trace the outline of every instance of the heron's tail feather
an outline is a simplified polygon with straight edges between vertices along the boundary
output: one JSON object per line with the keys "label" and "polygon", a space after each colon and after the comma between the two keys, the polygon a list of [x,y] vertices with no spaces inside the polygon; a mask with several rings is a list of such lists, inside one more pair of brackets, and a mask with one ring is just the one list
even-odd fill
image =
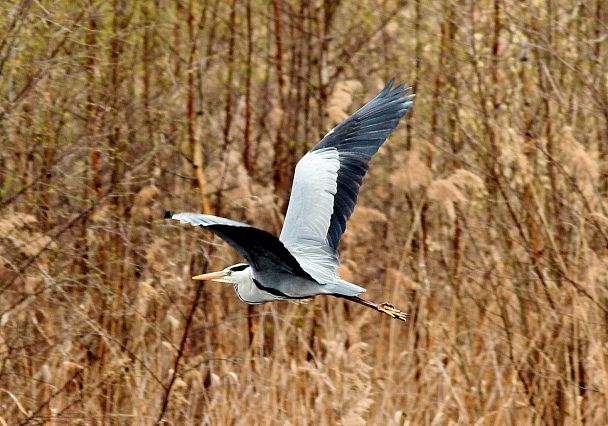
{"label": "heron's tail feather", "polygon": [[326,288],[330,294],[342,295],[347,296],[355,296],[362,293],[366,292],[366,289],[357,285],[341,279],[337,279],[334,283],[326,284]]}

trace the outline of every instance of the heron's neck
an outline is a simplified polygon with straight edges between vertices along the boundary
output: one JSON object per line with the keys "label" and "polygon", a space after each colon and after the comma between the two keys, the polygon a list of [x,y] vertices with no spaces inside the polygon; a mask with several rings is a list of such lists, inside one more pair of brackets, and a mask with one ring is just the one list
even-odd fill
{"label": "heron's neck", "polygon": [[236,283],[234,287],[239,298],[244,302],[250,304],[259,304],[277,300],[277,297],[259,288],[255,283],[251,267],[239,272],[238,275],[232,275],[235,279]]}

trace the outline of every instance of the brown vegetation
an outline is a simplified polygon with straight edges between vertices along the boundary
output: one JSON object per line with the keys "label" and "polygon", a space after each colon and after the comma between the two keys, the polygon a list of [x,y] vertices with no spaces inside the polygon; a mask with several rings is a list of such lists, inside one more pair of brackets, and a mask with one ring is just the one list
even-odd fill
{"label": "brown vegetation", "polygon": [[[170,0],[54,1],[10,0],[0,3],[0,422],[6,424],[254,424],[262,425],[601,424],[608,424],[608,42],[608,4],[604,1],[435,0],[339,1]],[[279,233],[295,162],[331,127],[371,97],[392,77],[409,80],[418,96],[411,112],[374,160],[341,248],[344,276],[368,288],[369,300],[389,301],[412,315],[406,324],[337,299],[319,297],[304,305],[281,303],[248,307],[220,283],[197,286],[189,277],[240,260],[232,250],[205,231],[161,220],[165,208],[222,214]]]}

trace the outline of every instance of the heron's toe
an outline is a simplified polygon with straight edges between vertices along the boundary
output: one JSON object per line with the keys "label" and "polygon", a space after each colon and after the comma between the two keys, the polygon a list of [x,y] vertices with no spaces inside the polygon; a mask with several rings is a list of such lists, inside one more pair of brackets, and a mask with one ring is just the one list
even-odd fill
{"label": "heron's toe", "polygon": [[383,303],[379,305],[378,306],[379,310],[394,318],[399,319],[403,321],[406,321],[408,317],[408,314],[401,311],[397,309],[392,305],[388,303]]}

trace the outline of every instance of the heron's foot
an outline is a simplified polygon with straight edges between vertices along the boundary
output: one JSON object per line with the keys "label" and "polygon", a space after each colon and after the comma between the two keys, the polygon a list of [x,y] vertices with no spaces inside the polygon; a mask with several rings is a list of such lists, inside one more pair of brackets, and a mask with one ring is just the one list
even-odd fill
{"label": "heron's foot", "polygon": [[392,305],[388,303],[382,303],[378,305],[378,310],[392,317],[403,321],[407,321],[408,315],[408,314],[401,311],[397,309]]}

